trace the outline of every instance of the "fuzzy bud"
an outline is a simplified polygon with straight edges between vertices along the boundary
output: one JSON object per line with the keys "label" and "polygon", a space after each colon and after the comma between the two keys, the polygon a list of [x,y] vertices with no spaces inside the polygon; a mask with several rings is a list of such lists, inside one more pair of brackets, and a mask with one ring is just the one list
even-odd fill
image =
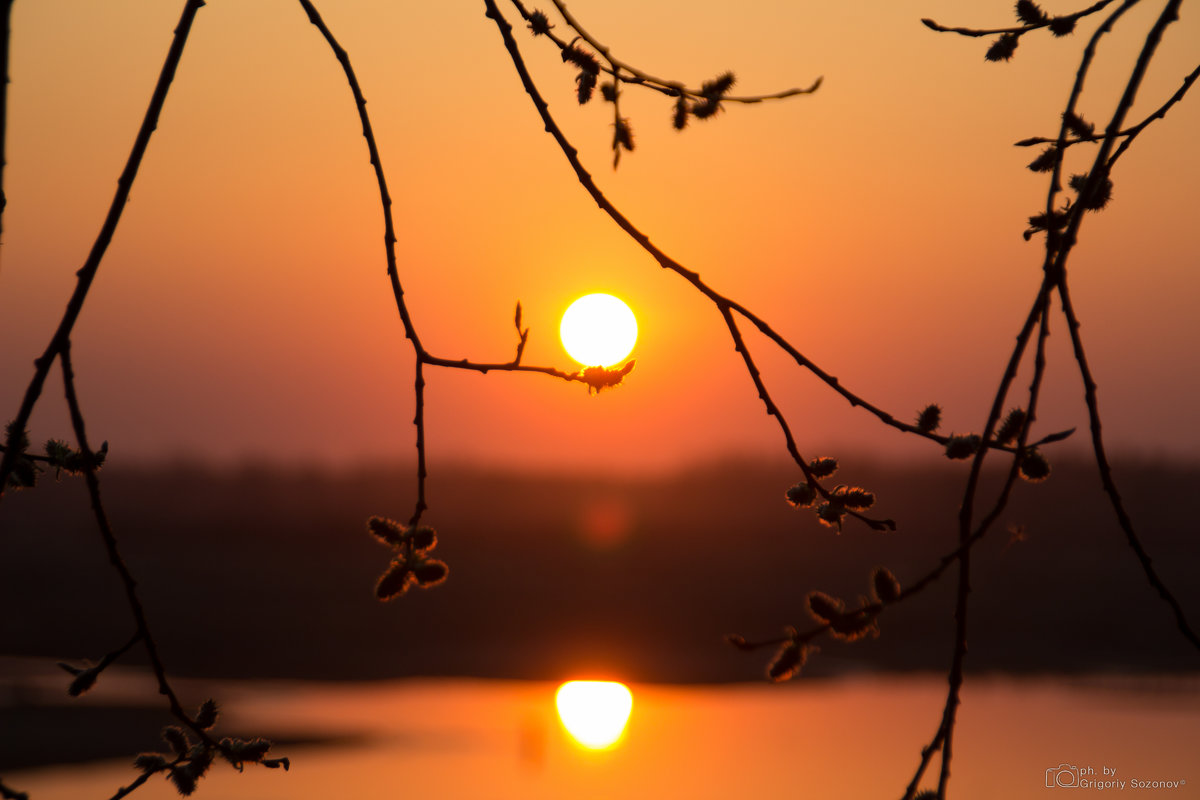
{"label": "fuzzy bud", "polygon": [[1079,205],[1088,210],[1094,211],[1103,209],[1111,199],[1113,186],[1112,181],[1106,177],[1096,182],[1090,192],[1087,188],[1089,176],[1085,174],[1080,175],[1072,175],[1069,182],[1070,187],[1079,194],[1078,201]]}
{"label": "fuzzy bud", "polygon": [[627,118],[618,118],[613,124],[614,129],[613,140],[613,149],[620,147],[628,151],[633,151],[634,147],[634,141],[631,127]]}
{"label": "fuzzy bud", "polygon": [[945,446],[945,454],[948,459],[955,460],[962,460],[971,457],[979,448],[981,441],[979,436],[975,434],[968,435],[951,435]]}
{"label": "fuzzy bud", "polygon": [[702,84],[700,93],[707,98],[714,98],[718,99],[729,91],[737,80],[732,72],[727,71],[711,81],[707,81]]}
{"label": "fuzzy bud", "polygon": [[719,97],[708,97],[702,102],[698,102],[691,106],[689,110],[693,117],[703,120],[708,119],[716,115],[722,108]]}
{"label": "fuzzy bud", "polygon": [[856,641],[868,635],[878,636],[879,631],[875,614],[861,611],[847,614],[843,614],[830,622],[832,635],[836,638],[849,642]]}
{"label": "fuzzy bud", "polygon": [[1031,483],[1037,483],[1043,481],[1049,477],[1052,470],[1048,461],[1037,449],[1028,449],[1022,454],[1019,466],[1019,471],[1022,478]]}
{"label": "fuzzy bud", "polygon": [[415,579],[407,563],[402,559],[394,559],[388,569],[381,577],[376,587],[376,595],[381,600],[390,600],[405,593]]}
{"label": "fuzzy bud", "polygon": [[1016,440],[1025,424],[1026,418],[1026,414],[1024,410],[1020,408],[1015,408],[1010,411],[997,431],[995,437],[997,443],[1003,445],[1008,444]]}
{"label": "fuzzy bud", "polygon": [[197,778],[192,772],[184,766],[178,766],[170,768],[169,778],[174,785],[177,791],[183,796],[188,796],[195,791],[197,783]]}
{"label": "fuzzy bud", "polygon": [[1064,125],[1069,132],[1081,139],[1087,139],[1094,136],[1094,125],[1088,122],[1081,116],[1071,112],[1065,112],[1062,116]]}
{"label": "fuzzy bud", "polygon": [[202,704],[195,718],[195,722],[198,727],[203,730],[207,730],[213,727],[217,720],[219,713],[219,709],[218,705],[211,697]]}
{"label": "fuzzy bud", "polygon": [[419,526],[406,534],[407,538],[411,541],[412,545],[416,550],[424,552],[429,551],[435,548],[437,544],[437,538],[435,529],[425,526]]}
{"label": "fuzzy bud", "polygon": [[534,36],[547,35],[553,26],[549,22],[547,15],[538,9],[530,13],[528,26]]}
{"label": "fuzzy bud", "polygon": [[931,433],[937,430],[940,424],[941,418],[941,409],[939,405],[935,404],[930,404],[921,411],[916,423],[917,429],[923,433]]}
{"label": "fuzzy bud", "polygon": [[213,760],[213,751],[205,744],[201,743],[194,746],[189,750],[187,769],[197,780],[203,777],[211,765]]}
{"label": "fuzzy bud", "polygon": [[844,509],[840,503],[835,502],[833,503],[823,503],[817,506],[816,513],[819,521],[824,525],[828,527],[837,528],[838,532],[841,532],[842,521],[845,513]]}
{"label": "fuzzy bud", "polygon": [[586,70],[580,70],[576,77],[577,87],[577,97],[579,104],[586,104],[591,98],[595,87],[597,83],[597,74]]}
{"label": "fuzzy bud", "polygon": [[1049,29],[1055,37],[1061,37],[1069,35],[1075,30],[1075,19],[1067,17],[1056,17],[1049,22]]}
{"label": "fuzzy bud", "polygon": [[832,476],[837,470],[839,465],[835,458],[827,457],[820,457],[811,460],[808,465],[809,471],[814,478],[824,478]]}
{"label": "fuzzy bud", "polygon": [[620,385],[625,377],[633,368],[636,362],[631,360],[627,364],[620,368],[589,367],[583,370],[580,376],[583,382],[589,386],[589,395],[594,392],[598,394],[604,389]]}
{"label": "fuzzy bud", "polygon": [[583,71],[591,74],[594,76],[599,74],[600,70],[600,65],[594,55],[575,46],[572,45],[563,49],[561,53],[562,60],[573,64]]}
{"label": "fuzzy bud", "polygon": [[673,126],[676,130],[682,130],[687,126],[690,110],[688,102],[685,96],[681,94],[676,98],[674,106],[672,122]]}
{"label": "fuzzy bud", "polygon": [[445,581],[448,575],[448,566],[442,561],[435,559],[430,559],[413,566],[411,573],[421,588],[429,588],[437,585]]}
{"label": "fuzzy bud", "polygon": [[1039,173],[1052,171],[1056,162],[1058,154],[1057,147],[1051,146],[1047,148],[1031,162],[1027,166],[1031,171]]}
{"label": "fuzzy bud", "polygon": [[1036,25],[1045,23],[1047,19],[1045,12],[1035,3],[1030,0],[1019,0],[1016,4],[1015,9],[1018,20],[1027,25]]}
{"label": "fuzzy bud", "polygon": [[787,490],[786,495],[787,500],[793,507],[800,508],[807,508],[813,505],[817,497],[817,493],[815,489],[807,483],[801,482],[794,485]]}
{"label": "fuzzy bud", "polygon": [[876,499],[873,493],[861,487],[853,486],[838,486],[831,494],[844,508],[857,511],[865,510],[874,505]]}
{"label": "fuzzy bud", "polygon": [[191,747],[191,743],[183,729],[177,726],[167,726],[162,731],[162,738],[169,745],[176,755],[181,757],[187,754]]}
{"label": "fuzzy bud", "polygon": [[811,614],[819,621],[823,623],[830,623],[842,615],[844,603],[841,599],[834,598],[827,594],[819,591],[813,591],[808,596],[807,601]]}
{"label": "fuzzy bud", "polygon": [[221,740],[220,747],[223,755],[235,766],[239,766],[244,762],[258,762],[262,760],[273,745],[269,740],[258,738],[249,741],[227,737]]}
{"label": "fuzzy bud", "polygon": [[899,582],[889,569],[881,566],[876,569],[872,576],[872,586],[876,600],[882,604],[888,604],[898,599],[901,593],[901,587]]}
{"label": "fuzzy bud", "polygon": [[403,526],[393,520],[379,516],[372,516],[367,521],[368,531],[382,542],[396,547],[401,544],[405,530]]}
{"label": "fuzzy bud", "polygon": [[1018,35],[1011,33],[1004,33],[990,46],[985,55],[985,59],[992,62],[1005,61],[1010,60],[1014,53],[1019,42]]}
{"label": "fuzzy bud", "polygon": [[798,675],[806,660],[807,654],[806,648],[793,641],[788,641],[781,646],[767,667],[767,678],[774,682],[782,682],[788,680]]}

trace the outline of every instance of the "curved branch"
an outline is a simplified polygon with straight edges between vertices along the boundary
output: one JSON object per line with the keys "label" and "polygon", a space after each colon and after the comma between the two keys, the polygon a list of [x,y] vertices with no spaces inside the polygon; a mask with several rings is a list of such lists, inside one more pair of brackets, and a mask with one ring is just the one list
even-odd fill
{"label": "curved branch", "polygon": [[883,423],[898,430],[917,435],[944,445],[949,437],[922,431],[915,425],[902,422],[889,413],[842,386],[836,377],[826,372],[805,356],[765,321],[743,305],[721,294],[702,281],[698,273],[688,269],[661,250],[608,200],[578,157],[578,151],[569,141],[550,113],[548,105],[534,83],[512,33],[512,27],[499,11],[494,0],[484,0],[488,16],[497,26],[524,88],[543,122],[545,129],[555,140],[585,191],[610,218],[663,268],[674,272],[686,280],[718,307],[735,311],[747,320],[785,352],[801,367],[808,370],[850,403],[852,407],[860,407],[877,417]]}
{"label": "curved branch", "polygon": [[1110,170],[1121,155],[1125,153],[1132,144],[1133,140],[1150,124],[1156,120],[1165,118],[1166,114],[1172,106],[1181,101],[1200,75],[1200,65],[1185,77],[1180,88],[1162,106],[1133,127],[1118,134],[1125,138],[1107,163]]}
{"label": "curved branch", "polygon": [[411,341],[418,355],[422,350],[420,340],[404,300],[404,292],[399,280],[395,250],[396,237],[391,209],[392,203],[374,134],[366,108],[366,102],[347,53],[334,36],[310,0],[299,0],[310,21],[320,32],[330,47],[342,68],[353,95],[362,127],[362,134],[366,142],[378,186],[384,219],[384,241],[388,274],[396,304],[406,335]]}
{"label": "curved branch", "polygon": [[196,14],[204,4],[204,0],[186,0],[180,21],[174,30],[174,36],[150,102],[126,165],[117,182],[117,190],[101,229],[85,263],[77,273],[77,284],[58,327],[42,356],[35,361],[35,373],[25,393],[18,413],[11,426],[6,449],[0,462],[0,498],[4,492],[8,477],[19,454],[15,439],[22,435],[42,390],[46,378],[55,360],[68,345],[70,336],[88,292],[117,227],[144,155],[159,118]]}
{"label": "curved branch", "polygon": [[969,37],[980,37],[1001,34],[1015,34],[1019,35],[1037,29],[1048,27],[1054,19],[1074,21],[1097,12],[1110,4],[1114,0],[1101,0],[1092,6],[1078,12],[1054,18],[1047,18],[1044,22],[1011,27],[988,29],[977,29],[962,27],[954,27],[944,26],[928,18],[920,20],[925,26],[936,32],[945,33],[952,33]]}
{"label": "curved branch", "polygon": [[[6,197],[3,187],[3,171],[6,164],[7,102],[9,78],[8,68],[9,64],[9,55],[11,12],[14,0],[3,0],[3,7],[0,11],[0,235],[3,231],[3,213],[6,207]],[[0,248],[0,260],[4,249]]]}
{"label": "curved branch", "polygon": [[167,698],[172,715],[189,725],[196,733],[207,740],[207,734],[194,723],[183,708],[167,677],[165,668],[158,651],[157,643],[151,632],[137,588],[137,583],[120,553],[116,539],[103,504],[92,451],[88,442],[85,424],[75,388],[69,341],[61,348],[59,356],[64,384],[64,392],[77,444],[84,457],[85,470],[84,475],[94,517],[101,535],[110,563],[119,576],[129,608],[137,629],[137,636],[142,642],[158,685],[159,693]]}
{"label": "curved branch", "polygon": [[1200,650],[1200,638],[1190,625],[1180,604],[1153,568],[1152,561],[1137,535],[1130,516],[1125,508],[1121,495],[1113,477],[1103,440],[1097,393],[1097,386],[1088,363],[1079,331],[1080,324],[1072,304],[1065,279],[1061,279],[1056,287],[1062,303],[1063,312],[1067,319],[1074,355],[1083,382],[1090,423],[1091,439],[1103,488],[1110,499],[1116,517],[1130,547],[1134,552],[1150,584],[1171,610],[1180,633],[1196,648]]}
{"label": "curved branch", "polygon": [[[562,0],[550,0],[554,5],[569,27],[608,61],[609,67],[601,69],[616,80],[649,88],[671,97],[685,96],[695,99],[703,99],[707,97],[702,90],[690,89],[678,82],[658,78],[611,55],[610,49],[598,41],[585,30],[567,9]],[[776,100],[815,93],[822,84],[823,78],[819,76],[809,87],[795,88],[773,93],[747,96],[722,95],[721,101],[745,104],[754,104],[769,100]],[[532,17],[520,0],[511,0],[521,17],[528,22]],[[550,32],[545,35],[562,50],[570,46],[569,42]],[[621,76],[622,71],[630,73],[630,77]]]}

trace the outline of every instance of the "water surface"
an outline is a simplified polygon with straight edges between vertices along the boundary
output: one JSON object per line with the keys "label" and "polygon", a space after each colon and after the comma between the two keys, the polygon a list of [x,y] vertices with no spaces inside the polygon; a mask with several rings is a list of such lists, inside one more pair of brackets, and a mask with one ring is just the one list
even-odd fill
{"label": "water surface", "polygon": [[[453,798],[681,798],[802,797],[843,799],[899,797],[911,776],[921,748],[936,728],[946,684],[940,675],[796,681],[788,685],[667,686],[633,684],[634,708],[622,744],[610,751],[592,752],[573,744],[554,716],[555,683],[426,679],[370,683],[227,683],[187,689],[195,694],[211,688],[228,709],[221,725],[242,732],[332,736],[334,744],[289,746],[280,751],[293,759],[290,772],[249,767],[243,775],[219,764],[203,782],[197,796],[227,800]],[[1082,782],[1126,781],[1106,789],[1122,796],[1200,798],[1200,679],[1193,677],[1024,678],[979,677],[968,680],[954,749],[952,796],[977,800],[1054,796],[1044,783],[1064,765]],[[125,759],[7,773],[6,782],[40,800],[106,797],[136,776]],[[156,778],[135,795],[146,799],[178,797],[166,781]],[[1179,781],[1178,787],[1134,788],[1132,780]]]}

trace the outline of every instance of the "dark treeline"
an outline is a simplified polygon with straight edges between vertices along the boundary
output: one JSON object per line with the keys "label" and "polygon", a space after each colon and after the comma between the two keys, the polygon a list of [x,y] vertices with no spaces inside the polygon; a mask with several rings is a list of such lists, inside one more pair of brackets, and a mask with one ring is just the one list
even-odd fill
{"label": "dark treeline", "polygon": [[[783,493],[794,478],[788,468],[739,462],[650,480],[506,474],[473,468],[440,468],[431,489],[429,522],[440,532],[437,554],[451,565],[448,583],[380,605],[372,594],[391,552],[366,534],[365,519],[374,513],[402,518],[411,498],[411,478],[399,468],[345,472],[257,467],[220,471],[195,467],[104,471],[110,513],[172,673],[221,677],[298,677],[346,679],[436,675],[557,679],[588,674],[667,682],[712,682],[760,679],[768,653],[740,654],[721,642],[724,633],[770,638],[786,625],[809,626],[804,597],[814,588],[852,600],[867,592],[872,567],[886,564],[902,582],[917,579],[953,546],[955,509],[966,470],[952,464],[915,468],[845,466],[839,479],[876,490],[879,513],[898,519],[900,531],[883,535],[850,522],[841,536],[787,505]],[[1060,462],[1047,483],[1022,486],[994,532],[975,550],[969,666],[975,670],[1080,671],[1193,669],[1195,662],[1112,521],[1092,469]],[[13,495],[0,511],[0,654],[96,659],[127,640],[132,629],[118,582],[107,565],[81,483],[66,479]],[[943,669],[952,648],[953,581],[946,580],[882,617],[880,638],[849,645],[825,641],[804,672],[813,676],[857,670]],[[1138,463],[1119,471],[1151,555],[1187,610],[1200,615],[1200,581],[1195,581],[1196,531],[1189,498],[1200,477],[1200,467]]]}

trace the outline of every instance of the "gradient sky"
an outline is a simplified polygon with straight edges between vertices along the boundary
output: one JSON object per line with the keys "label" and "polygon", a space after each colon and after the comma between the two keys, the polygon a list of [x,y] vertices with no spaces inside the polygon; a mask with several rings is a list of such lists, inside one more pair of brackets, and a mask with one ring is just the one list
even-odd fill
{"label": "gradient sky", "polygon": [[[718,119],[673,132],[668,99],[630,90],[622,101],[638,141],[615,174],[609,166],[610,111],[600,103],[575,104],[573,75],[547,42],[518,37],[545,97],[609,197],[668,253],[765,318],[844,384],[904,419],[931,401],[944,405],[947,431],[980,427],[1012,341],[1040,279],[1041,243],[1022,241],[1025,218],[1043,205],[1045,179],[1023,168],[1038,151],[1011,146],[1022,137],[1053,134],[1084,38],[1025,37],[1011,64],[984,63],[987,41],[931,33],[918,20],[977,26],[1012,25],[1011,4],[900,0],[865,5],[762,0],[738,5],[677,0],[573,0],[572,12],[622,59],[692,85],[733,68],[745,94],[826,82],[816,95],[752,107],[730,106]],[[74,357],[91,436],[110,440],[113,457],[352,461],[412,457],[412,363],[386,280],[379,201],[349,90],[323,39],[291,0],[213,1],[200,11],[168,102],[115,239],[75,332]],[[557,341],[558,317],[575,296],[598,290],[625,297],[639,317],[638,366],[624,387],[599,395],[543,376],[429,371],[429,458],[551,468],[665,469],[734,452],[780,457],[783,440],[761,405],[714,308],[678,277],[663,271],[594,207],[540,123],[480,2],[337,1],[317,4],[359,71],[394,198],[402,283],[425,344],[438,356],[507,361],[516,343],[510,319],[519,298],[532,331],[525,363],[575,368]],[[59,317],[110,200],[183,4],[158,0],[45,0],[15,4],[0,304],[0,416],[9,418]],[[1192,97],[1147,131],[1117,168],[1112,206],[1087,220],[1069,268],[1113,447],[1195,458],[1200,436],[1195,416],[1198,268],[1195,188],[1200,182],[1200,98]],[[935,448],[880,425],[750,336],[758,360],[808,456],[845,448],[892,457],[938,458]],[[1142,8],[1103,45],[1081,109],[1102,126],[1156,8]],[[1132,120],[1158,106],[1195,65],[1200,24],[1187,6],[1145,81]],[[1060,317],[1055,318],[1042,431],[1087,424]],[[32,424],[34,440],[69,436],[58,380],[51,381]]]}

